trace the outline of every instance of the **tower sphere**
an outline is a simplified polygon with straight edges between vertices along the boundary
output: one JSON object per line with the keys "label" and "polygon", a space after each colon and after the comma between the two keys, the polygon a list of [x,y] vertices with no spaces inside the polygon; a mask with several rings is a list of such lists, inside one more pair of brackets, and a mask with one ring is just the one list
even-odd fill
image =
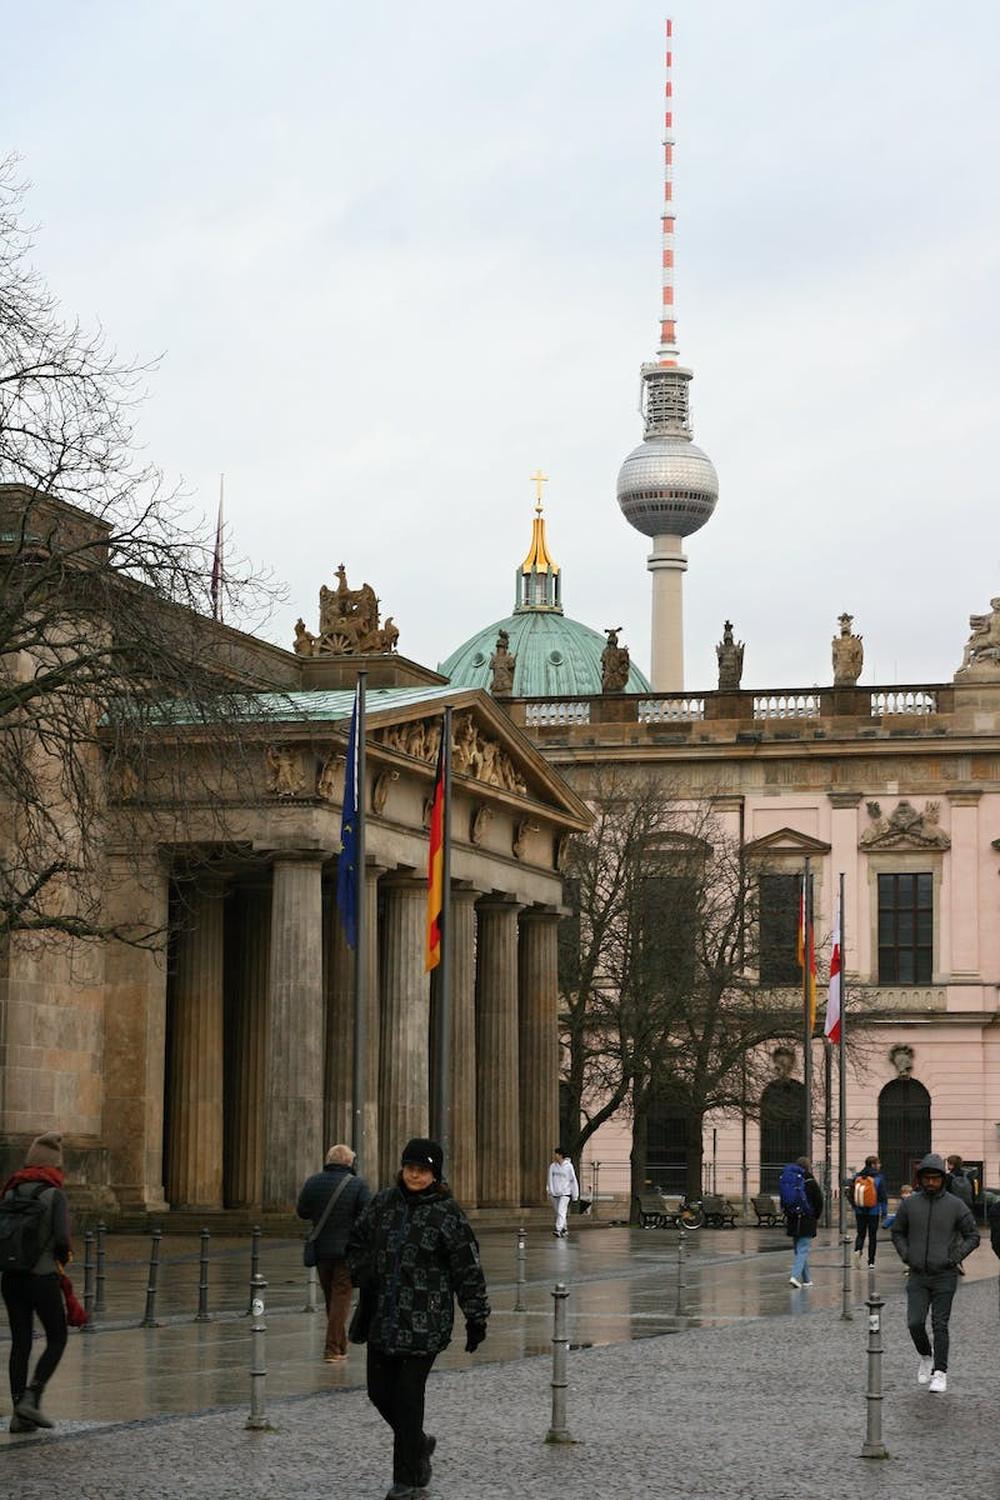
{"label": "tower sphere", "polygon": [[626,457],[619,472],[617,483],[617,499],[625,518],[640,532],[650,537],[669,535],[683,538],[698,530],[709,520],[716,506],[719,490],[716,470],[707,455],[685,436],[678,434],[648,437]]}

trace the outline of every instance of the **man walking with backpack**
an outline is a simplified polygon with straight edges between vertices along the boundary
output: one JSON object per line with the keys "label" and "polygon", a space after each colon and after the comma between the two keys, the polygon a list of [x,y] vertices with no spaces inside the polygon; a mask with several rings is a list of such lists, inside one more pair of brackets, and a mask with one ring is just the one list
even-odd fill
{"label": "man walking with backpack", "polygon": [[812,1239],[816,1236],[818,1223],[823,1207],[823,1193],[813,1175],[810,1160],[804,1156],[783,1168],[779,1182],[779,1196],[781,1207],[786,1219],[786,1232],[793,1240],[794,1251],[790,1282],[795,1289],[812,1286],[809,1262],[809,1251]]}
{"label": "man walking with backpack", "polygon": [[855,1177],[852,1186],[852,1195],[856,1220],[856,1234],[854,1253],[856,1264],[860,1267],[867,1238],[868,1244],[867,1263],[870,1268],[875,1265],[878,1227],[888,1212],[887,1194],[878,1156],[870,1155],[866,1158],[864,1167]]}
{"label": "man walking with backpack", "polygon": [[[63,1355],[67,1339],[67,1320],[59,1268],[70,1260],[68,1205],[64,1189],[62,1135],[48,1132],[33,1140],[23,1168],[13,1173],[0,1192],[0,1290],[10,1322],[11,1344],[9,1367],[13,1414],[10,1421],[10,1432],[26,1432],[55,1425],[41,1410],[42,1394]],[[29,1384],[29,1364],[35,1315],[45,1331],[46,1343]]]}
{"label": "man walking with backpack", "polygon": [[[900,1202],[892,1230],[893,1244],[909,1271],[907,1282],[907,1325],[920,1358],[916,1380],[936,1394],[946,1392],[949,1349],[949,1318],[957,1285],[959,1265],[980,1243],[973,1214],[963,1201],[946,1190],[945,1162],[938,1154],[927,1154],[917,1168],[918,1191]],[[931,1314],[933,1346],[925,1328],[928,1310]]]}

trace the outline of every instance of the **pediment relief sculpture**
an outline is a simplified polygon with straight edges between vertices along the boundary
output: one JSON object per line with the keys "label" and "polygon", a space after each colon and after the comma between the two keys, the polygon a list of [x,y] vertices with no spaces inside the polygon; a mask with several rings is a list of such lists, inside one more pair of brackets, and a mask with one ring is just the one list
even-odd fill
{"label": "pediment relief sculpture", "polygon": [[859,847],[867,850],[878,849],[945,849],[950,847],[950,839],[940,825],[940,803],[929,800],[921,813],[908,800],[902,799],[888,817],[883,817],[880,802],[869,800],[866,804],[870,822],[859,839]]}
{"label": "pediment relief sculpture", "polygon": [[292,798],[297,796],[305,789],[305,777],[300,752],[290,747],[270,746],[265,750],[265,761],[267,773],[267,791],[273,795],[284,798]]}
{"label": "pediment relief sculpture", "polygon": [[[480,729],[471,713],[462,713],[453,720],[452,763],[454,772],[506,790],[525,795],[527,788],[512,758],[499,744]],[[415,759],[430,763],[436,762],[440,744],[441,720],[436,717],[387,727],[375,733],[375,740],[387,748]]]}
{"label": "pediment relief sculpture", "polygon": [[805,855],[814,856],[821,856],[830,852],[830,844],[810,835],[786,826],[771,833],[763,835],[747,843],[744,851],[749,858],[792,856],[800,858]]}
{"label": "pediment relief sculpture", "polygon": [[300,617],[296,622],[293,650],[302,656],[389,654],[397,649],[399,630],[390,616],[380,625],[380,601],[369,584],[365,582],[359,590],[349,589],[344,563],[337,568],[337,588],[321,587],[319,597],[319,633],[315,634],[308,630]]}

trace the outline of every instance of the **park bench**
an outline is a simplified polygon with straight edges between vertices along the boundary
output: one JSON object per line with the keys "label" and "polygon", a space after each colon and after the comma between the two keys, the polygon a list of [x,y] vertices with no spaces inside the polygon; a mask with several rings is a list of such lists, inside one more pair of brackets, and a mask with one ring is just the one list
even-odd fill
{"label": "park bench", "polygon": [[638,1221],[640,1228],[647,1229],[662,1227],[665,1221],[665,1205],[659,1193],[655,1192],[646,1192],[637,1195],[638,1212]]}
{"label": "park bench", "polygon": [[778,1202],[769,1194],[760,1194],[752,1197],[751,1202],[753,1209],[757,1216],[757,1227],[778,1227],[783,1221],[783,1216]]}
{"label": "park bench", "polygon": [[734,1206],[721,1194],[705,1194],[702,1200],[702,1206],[705,1216],[706,1227],[721,1228],[729,1227],[735,1228],[737,1212]]}

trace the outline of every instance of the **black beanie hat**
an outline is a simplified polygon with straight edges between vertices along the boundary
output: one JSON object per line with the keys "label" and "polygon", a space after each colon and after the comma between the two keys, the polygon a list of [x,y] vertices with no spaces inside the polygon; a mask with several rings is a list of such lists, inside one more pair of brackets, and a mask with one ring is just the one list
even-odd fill
{"label": "black beanie hat", "polygon": [[407,1144],[402,1152],[401,1165],[414,1164],[430,1168],[436,1181],[441,1181],[443,1162],[443,1149],[437,1142],[427,1138],[413,1138]]}

